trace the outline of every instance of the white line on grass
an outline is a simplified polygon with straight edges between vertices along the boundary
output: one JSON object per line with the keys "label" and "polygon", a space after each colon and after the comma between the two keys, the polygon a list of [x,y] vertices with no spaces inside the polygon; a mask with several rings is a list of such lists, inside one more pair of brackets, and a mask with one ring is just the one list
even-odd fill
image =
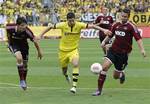
{"label": "white line on grass", "polygon": [[[46,87],[34,86],[30,86],[27,88],[31,89],[42,90],[64,90],[68,88],[56,87]],[[142,91],[147,90],[145,91],[150,91],[150,89],[136,88],[105,88],[103,89],[112,90],[122,90],[135,91]],[[0,83],[0,85],[8,85],[6,86],[0,86],[0,89],[9,89],[7,88],[12,89],[16,89],[20,86],[19,85],[11,83]],[[83,88],[79,88],[77,89],[86,90],[93,90],[96,88],[85,88],[81,87]]]}
{"label": "white line on grass", "polygon": [[0,85],[4,85],[13,86],[17,87],[18,85],[17,84],[9,83],[1,83],[0,81]]}

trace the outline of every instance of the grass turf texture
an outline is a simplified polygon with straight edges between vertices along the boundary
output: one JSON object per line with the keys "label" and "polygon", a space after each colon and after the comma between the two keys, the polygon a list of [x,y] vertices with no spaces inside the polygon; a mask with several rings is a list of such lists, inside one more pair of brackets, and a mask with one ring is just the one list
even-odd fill
{"label": "grass turf texture", "polygon": [[[126,69],[126,80],[125,84],[121,85],[119,84],[119,80],[114,80],[112,77],[112,72],[114,68],[113,65],[110,69],[104,86],[103,95],[96,97],[90,96],[97,86],[97,76],[92,74],[90,71],[90,65],[95,62],[102,62],[103,54],[102,50],[99,46],[99,42],[98,39],[84,39],[80,41],[80,74],[77,92],[75,95],[70,93],[69,90],[72,87],[64,80],[66,79],[62,76],[58,61],[58,40],[43,40],[39,43],[43,51],[44,56],[42,60],[37,60],[37,54],[35,49],[32,43],[30,43],[29,69],[28,76],[28,85],[29,87],[27,91],[24,91],[18,87],[18,75],[16,65],[16,60],[7,49],[3,43],[0,43],[0,104],[149,104],[150,102],[149,95],[150,97],[150,57],[149,59],[150,54],[150,50],[149,39],[143,39],[144,45],[148,56],[145,60],[141,55],[137,45],[134,40],[133,50],[129,57],[128,66]],[[68,68],[71,76],[72,67]]]}

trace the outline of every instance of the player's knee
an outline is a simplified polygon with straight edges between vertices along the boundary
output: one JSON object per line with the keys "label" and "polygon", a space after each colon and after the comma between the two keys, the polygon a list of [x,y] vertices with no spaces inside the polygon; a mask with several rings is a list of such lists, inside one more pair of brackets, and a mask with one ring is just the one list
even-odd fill
{"label": "player's knee", "polygon": [[23,63],[23,59],[20,57],[15,58],[17,59],[17,63],[19,64]]}
{"label": "player's knee", "polygon": [[73,61],[72,63],[73,67],[78,67],[79,65],[78,61]]}
{"label": "player's knee", "polygon": [[73,67],[78,67],[80,65],[77,63],[73,63]]}

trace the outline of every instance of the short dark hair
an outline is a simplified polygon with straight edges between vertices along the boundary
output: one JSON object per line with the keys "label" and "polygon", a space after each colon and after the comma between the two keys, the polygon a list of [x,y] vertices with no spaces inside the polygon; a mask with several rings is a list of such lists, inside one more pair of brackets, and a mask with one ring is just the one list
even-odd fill
{"label": "short dark hair", "polygon": [[130,15],[130,9],[129,8],[125,8],[124,7],[123,12],[128,14],[129,17]]}
{"label": "short dark hair", "polygon": [[27,20],[23,17],[18,17],[16,21],[16,24],[19,25],[23,23],[27,24]]}
{"label": "short dark hair", "polygon": [[75,14],[73,12],[69,12],[67,15],[67,19],[75,18]]}

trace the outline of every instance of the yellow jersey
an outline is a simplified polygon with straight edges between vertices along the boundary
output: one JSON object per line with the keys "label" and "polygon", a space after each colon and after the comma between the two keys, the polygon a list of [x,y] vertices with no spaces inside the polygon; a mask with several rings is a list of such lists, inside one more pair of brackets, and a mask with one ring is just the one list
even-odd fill
{"label": "yellow jersey", "polygon": [[59,49],[63,51],[71,51],[77,48],[78,48],[79,44],[81,29],[83,29],[87,27],[87,24],[85,23],[79,22],[75,22],[75,24],[72,28],[68,26],[68,22],[61,22],[55,25],[56,30],[57,29],[61,29],[61,37],[59,45]]}

